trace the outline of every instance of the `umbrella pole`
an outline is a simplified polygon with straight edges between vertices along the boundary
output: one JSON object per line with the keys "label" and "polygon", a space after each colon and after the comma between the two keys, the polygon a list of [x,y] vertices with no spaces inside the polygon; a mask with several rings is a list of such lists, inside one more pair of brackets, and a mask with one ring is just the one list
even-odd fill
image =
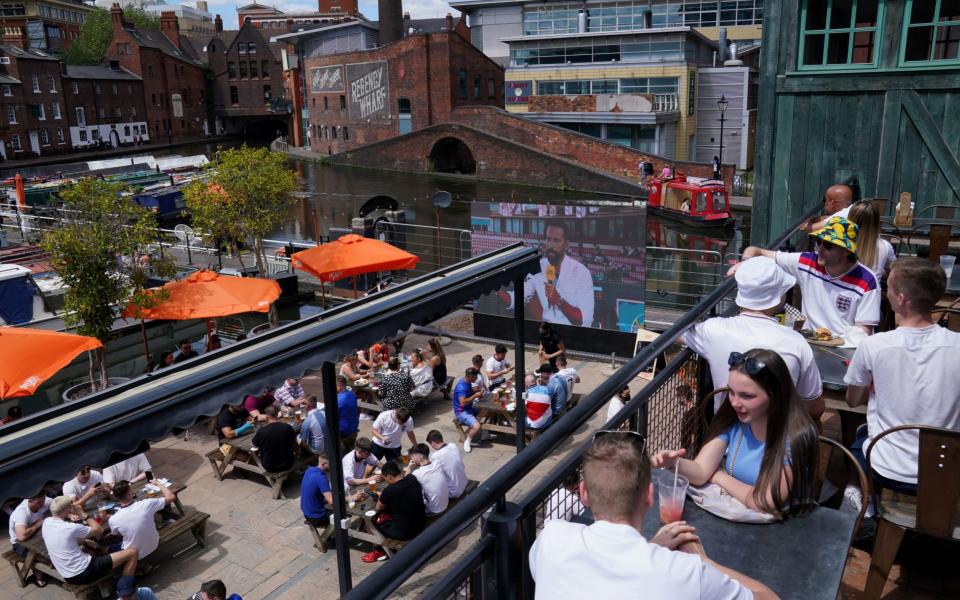
{"label": "umbrella pole", "polygon": [[322,303],[323,308],[325,309],[327,305],[326,301],[325,288],[325,284],[321,278],[320,284]]}
{"label": "umbrella pole", "polygon": [[208,318],[204,321],[206,322],[206,327],[207,345],[209,348],[213,329],[212,319]]}
{"label": "umbrella pole", "polygon": [[352,279],[353,284],[354,298],[355,300],[359,297],[358,293],[357,284],[357,279],[355,274]]}
{"label": "umbrella pole", "polygon": [[150,355],[149,351],[147,334],[146,334],[144,321],[141,317],[140,321],[142,338],[144,349],[145,357],[147,360],[148,366],[150,366]]}

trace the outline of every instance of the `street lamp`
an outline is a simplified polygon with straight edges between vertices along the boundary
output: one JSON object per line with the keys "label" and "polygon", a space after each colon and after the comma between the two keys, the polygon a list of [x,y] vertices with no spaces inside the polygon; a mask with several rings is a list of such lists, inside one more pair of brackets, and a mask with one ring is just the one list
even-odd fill
{"label": "street lamp", "polygon": [[721,95],[721,99],[716,102],[719,110],[720,118],[719,117],[720,125],[719,154],[718,158],[720,165],[722,165],[723,157],[723,140],[725,117],[725,112],[729,102],[725,99],[725,95]]}

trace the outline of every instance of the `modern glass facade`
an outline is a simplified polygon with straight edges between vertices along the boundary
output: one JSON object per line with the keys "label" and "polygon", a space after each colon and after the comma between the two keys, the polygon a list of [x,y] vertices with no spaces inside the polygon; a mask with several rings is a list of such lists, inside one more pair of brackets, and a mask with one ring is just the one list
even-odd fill
{"label": "modern glass facade", "polygon": [[577,80],[547,81],[541,80],[537,82],[537,95],[578,95],[601,94],[623,94],[638,93],[642,94],[677,93],[679,89],[679,83],[678,78],[666,77],[662,78],[634,78],[612,79]]}
{"label": "modern glass facade", "polygon": [[657,125],[598,123],[573,123],[559,122],[553,124],[564,128],[620,145],[636,149],[643,152],[652,153],[657,153]]}
{"label": "modern glass facade", "polygon": [[510,54],[510,66],[562,65],[567,64],[625,62],[643,63],[681,61],[685,59],[685,49],[683,34],[662,34],[664,35],[631,36],[623,39],[618,36],[593,39],[585,38],[543,41],[533,44],[511,45]]}

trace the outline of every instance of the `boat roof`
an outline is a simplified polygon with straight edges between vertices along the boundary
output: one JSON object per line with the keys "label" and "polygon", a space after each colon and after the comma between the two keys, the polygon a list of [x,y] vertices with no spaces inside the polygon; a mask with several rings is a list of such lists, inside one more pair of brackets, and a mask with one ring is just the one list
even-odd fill
{"label": "boat roof", "polygon": [[666,182],[672,187],[695,189],[702,189],[718,187],[725,187],[725,183],[720,180],[688,176],[685,181],[675,180]]}
{"label": "boat roof", "polygon": [[3,281],[11,279],[22,278],[32,274],[31,270],[18,264],[0,264],[0,281]]}

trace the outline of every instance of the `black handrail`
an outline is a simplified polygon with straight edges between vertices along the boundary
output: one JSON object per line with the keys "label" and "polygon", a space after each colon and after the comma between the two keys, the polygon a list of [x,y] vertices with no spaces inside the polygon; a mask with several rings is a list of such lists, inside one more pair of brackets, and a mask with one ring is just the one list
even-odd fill
{"label": "black handrail", "polygon": [[[492,506],[505,501],[505,494],[518,483],[537,465],[580,428],[612,397],[673,344],[682,333],[728,295],[735,288],[735,281],[729,277],[657,338],[578,403],[576,407],[538,436],[535,441],[505,464],[429,528],[429,535],[420,535],[409,543],[389,561],[343,596],[344,600],[365,600],[386,598]],[[803,215],[793,226],[773,241],[768,247],[772,249],[779,248],[809,218],[819,213],[820,207],[816,206]],[[653,394],[655,389],[653,385],[644,387],[650,390],[639,395],[638,403]]]}

